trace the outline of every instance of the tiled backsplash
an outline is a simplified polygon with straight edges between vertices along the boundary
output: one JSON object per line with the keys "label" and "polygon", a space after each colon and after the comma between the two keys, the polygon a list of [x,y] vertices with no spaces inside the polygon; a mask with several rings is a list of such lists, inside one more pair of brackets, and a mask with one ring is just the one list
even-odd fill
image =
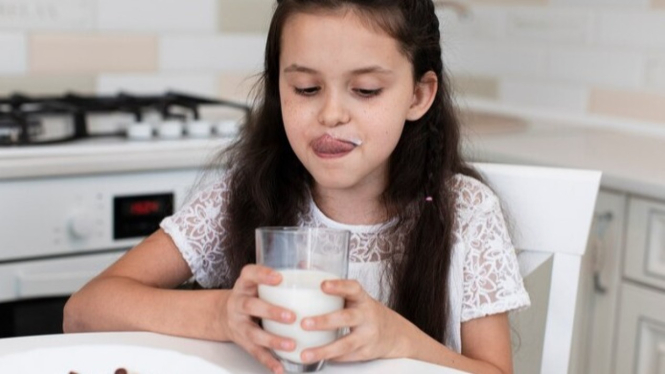
{"label": "tiled backsplash", "polygon": [[104,34],[76,35],[70,33],[64,34],[38,34],[30,36],[29,49],[29,71],[36,73],[100,74],[107,72],[154,72],[158,67],[157,38],[152,36],[127,34],[122,35]]}
{"label": "tiled backsplash", "polygon": [[457,89],[463,98],[478,98],[491,102],[519,107],[563,113],[585,117],[606,118],[634,123],[645,122],[665,127],[665,0],[470,0],[472,15],[465,18],[445,9],[441,11],[445,61],[455,80]]}
{"label": "tiled backsplash", "polygon": [[[0,95],[18,91],[29,93],[57,93],[69,90],[80,92],[156,92],[175,89],[206,95],[245,100],[261,66],[266,32],[274,0],[0,0]],[[467,18],[446,9],[441,10],[444,58],[461,97],[478,98],[491,102],[585,116],[597,116],[665,124],[665,0],[458,0],[472,8]]]}
{"label": "tiled backsplash", "polygon": [[50,94],[72,91],[90,93],[115,93],[120,90],[137,93],[151,93],[174,89],[210,96],[245,100],[262,65],[266,31],[272,10],[273,0],[0,0],[0,95],[15,92]]}

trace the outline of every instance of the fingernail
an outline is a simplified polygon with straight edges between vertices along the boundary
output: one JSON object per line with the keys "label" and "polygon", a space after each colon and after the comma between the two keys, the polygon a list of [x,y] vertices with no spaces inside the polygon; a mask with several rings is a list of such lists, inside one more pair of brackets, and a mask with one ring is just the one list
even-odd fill
{"label": "fingernail", "polygon": [[313,320],[308,318],[307,319],[303,319],[302,323],[305,328],[310,328],[314,327],[315,324]]}
{"label": "fingernail", "polygon": [[281,313],[281,319],[286,322],[287,322],[291,321],[292,317],[292,314],[289,312],[284,311],[284,312]]}
{"label": "fingernail", "polygon": [[273,272],[269,275],[269,277],[270,281],[275,282],[279,281],[281,279],[281,275],[279,273]]}
{"label": "fingernail", "polygon": [[323,286],[325,289],[332,290],[334,289],[334,284],[332,282],[326,281],[323,284]]}
{"label": "fingernail", "polygon": [[292,342],[288,341],[281,341],[280,346],[283,349],[288,350],[292,349]]}
{"label": "fingernail", "polygon": [[303,352],[302,355],[302,360],[308,362],[313,361],[314,357],[314,354],[310,352]]}

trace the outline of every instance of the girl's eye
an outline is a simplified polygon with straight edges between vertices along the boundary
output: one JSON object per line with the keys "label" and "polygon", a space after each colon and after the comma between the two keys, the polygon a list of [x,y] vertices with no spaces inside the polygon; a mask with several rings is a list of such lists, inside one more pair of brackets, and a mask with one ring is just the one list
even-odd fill
{"label": "girl's eye", "polygon": [[317,93],[320,89],[319,87],[313,87],[301,88],[295,87],[295,90],[296,94],[304,96],[312,96]]}
{"label": "girl's eye", "polygon": [[372,90],[366,89],[355,89],[354,91],[360,96],[364,98],[369,98],[377,96],[382,92],[382,89],[376,89]]}

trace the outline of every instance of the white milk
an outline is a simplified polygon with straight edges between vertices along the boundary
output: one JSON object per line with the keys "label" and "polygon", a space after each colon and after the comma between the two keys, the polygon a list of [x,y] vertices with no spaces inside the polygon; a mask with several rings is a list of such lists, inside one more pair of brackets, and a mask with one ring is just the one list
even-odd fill
{"label": "white milk", "polygon": [[290,352],[282,351],[274,351],[277,355],[287,360],[298,363],[302,363],[300,355],[304,349],[328,344],[337,338],[337,331],[306,331],[301,328],[301,318],[326,314],[343,308],[344,301],[342,297],[328,295],[321,291],[321,284],[323,280],[340,278],[333,274],[314,270],[282,270],[283,281],[277,286],[259,285],[258,290],[260,298],[274,305],[280,306],[293,311],[296,315],[296,321],[292,324],[284,324],[263,318],[262,323],[265,330],[276,335],[294,339],[296,343],[296,349]]}

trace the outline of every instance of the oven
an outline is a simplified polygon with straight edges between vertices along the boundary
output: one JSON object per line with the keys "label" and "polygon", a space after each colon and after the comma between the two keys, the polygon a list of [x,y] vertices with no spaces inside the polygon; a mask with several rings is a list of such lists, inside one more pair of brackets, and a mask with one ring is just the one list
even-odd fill
{"label": "oven", "polygon": [[123,93],[113,96],[85,96],[72,94],[50,97],[29,97],[17,94],[0,98],[0,337],[60,333],[62,329],[62,309],[69,296],[157,228],[162,218],[169,215],[183,203],[197,181],[202,169],[216,152],[232,141],[242,117],[249,109],[241,104],[170,92],[163,94],[140,96]]}
{"label": "oven", "polygon": [[62,308],[68,296],[116,260],[127,250],[158,228],[159,222],[182,203],[196,179],[197,168],[186,169],[24,179],[0,181],[0,337],[55,333],[62,332]]}

